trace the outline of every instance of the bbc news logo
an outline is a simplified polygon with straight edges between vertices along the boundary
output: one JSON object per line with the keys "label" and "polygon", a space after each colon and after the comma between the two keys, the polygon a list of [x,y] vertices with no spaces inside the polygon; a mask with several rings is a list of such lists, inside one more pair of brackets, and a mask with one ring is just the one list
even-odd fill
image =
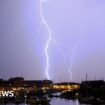
{"label": "bbc news logo", "polygon": [[12,91],[0,91],[0,98],[6,97],[10,98],[8,97],[14,97],[14,92]]}

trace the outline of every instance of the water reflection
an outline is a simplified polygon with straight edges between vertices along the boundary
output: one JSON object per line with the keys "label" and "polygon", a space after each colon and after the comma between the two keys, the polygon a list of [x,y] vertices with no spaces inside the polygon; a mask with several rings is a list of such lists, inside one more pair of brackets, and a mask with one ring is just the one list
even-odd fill
{"label": "water reflection", "polygon": [[53,105],[91,105],[89,104],[81,104],[77,101],[79,100],[68,100],[57,98],[52,98],[50,104]]}
{"label": "water reflection", "polygon": [[[49,105],[92,105],[90,104],[80,104],[78,100],[67,100],[59,98],[52,98]],[[1,105],[36,105],[34,104],[25,104],[27,103],[17,104],[10,103],[6,104],[0,104]],[[43,105],[45,105],[44,103]]]}

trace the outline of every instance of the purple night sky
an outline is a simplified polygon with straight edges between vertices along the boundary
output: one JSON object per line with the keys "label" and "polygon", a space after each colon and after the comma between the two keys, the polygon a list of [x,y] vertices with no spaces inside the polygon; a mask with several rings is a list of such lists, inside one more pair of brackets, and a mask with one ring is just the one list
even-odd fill
{"label": "purple night sky", "polygon": [[[80,82],[80,81],[85,79],[87,72],[88,76],[88,79],[105,79],[105,21],[105,0],[49,0],[44,2],[43,3],[42,8],[43,16],[51,31],[52,32],[51,37],[52,40],[49,43],[48,49],[49,63],[49,68],[48,73],[51,79],[57,82],[64,81],[70,81],[70,73],[72,73],[72,81]],[[45,47],[49,35],[48,30],[42,22],[40,10],[40,0],[0,0],[0,78],[9,79],[7,78],[18,76],[23,76],[27,79],[46,79],[45,71],[46,65]]]}

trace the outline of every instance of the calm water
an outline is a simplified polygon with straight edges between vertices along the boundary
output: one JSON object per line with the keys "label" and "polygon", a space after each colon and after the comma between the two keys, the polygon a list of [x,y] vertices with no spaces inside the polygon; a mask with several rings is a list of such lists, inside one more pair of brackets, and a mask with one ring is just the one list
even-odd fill
{"label": "calm water", "polygon": [[[78,100],[67,100],[56,98],[52,98],[50,104],[51,105],[90,105],[88,104],[79,104]],[[17,105],[15,104],[6,104],[9,105]],[[26,104],[18,104],[21,105],[28,105]],[[2,103],[1,105],[3,105]]]}
{"label": "calm water", "polygon": [[[81,104],[78,102],[78,100],[65,100],[65,99],[60,99],[60,98],[53,98],[50,103],[51,105],[87,105],[87,104]],[[89,105],[89,104],[88,105]]]}

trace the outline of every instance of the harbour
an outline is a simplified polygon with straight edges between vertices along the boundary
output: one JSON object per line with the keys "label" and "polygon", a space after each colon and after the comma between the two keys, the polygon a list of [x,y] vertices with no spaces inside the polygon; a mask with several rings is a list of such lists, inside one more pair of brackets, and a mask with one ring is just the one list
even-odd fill
{"label": "harbour", "polygon": [[93,105],[100,104],[98,105],[105,104],[105,84],[104,80],[99,80],[81,81],[81,83],[69,82],[54,83],[53,81],[49,80],[24,80],[24,78],[22,77],[14,77],[16,78],[11,78],[8,80],[1,80],[0,83],[0,92],[1,90],[0,104],[25,104],[42,105],[55,105],[68,104],[75,105],[88,104]]}
{"label": "harbour", "polygon": [[[40,104],[40,105],[87,105],[87,104],[80,104],[78,100],[65,100],[65,99],[60,99],[60,98],[52,98],[49,104]],[[14,103],[7,103],[8,104],[0,103],[0,105],[17,105],[17,104]],[[20,104],[18,104],[18,105],[36,105],[36,104],[27,104],[27,103],[20,103]],[[89,104],[88,105],[89,105]],[[91,104],[90,105],[91,105]]]}

